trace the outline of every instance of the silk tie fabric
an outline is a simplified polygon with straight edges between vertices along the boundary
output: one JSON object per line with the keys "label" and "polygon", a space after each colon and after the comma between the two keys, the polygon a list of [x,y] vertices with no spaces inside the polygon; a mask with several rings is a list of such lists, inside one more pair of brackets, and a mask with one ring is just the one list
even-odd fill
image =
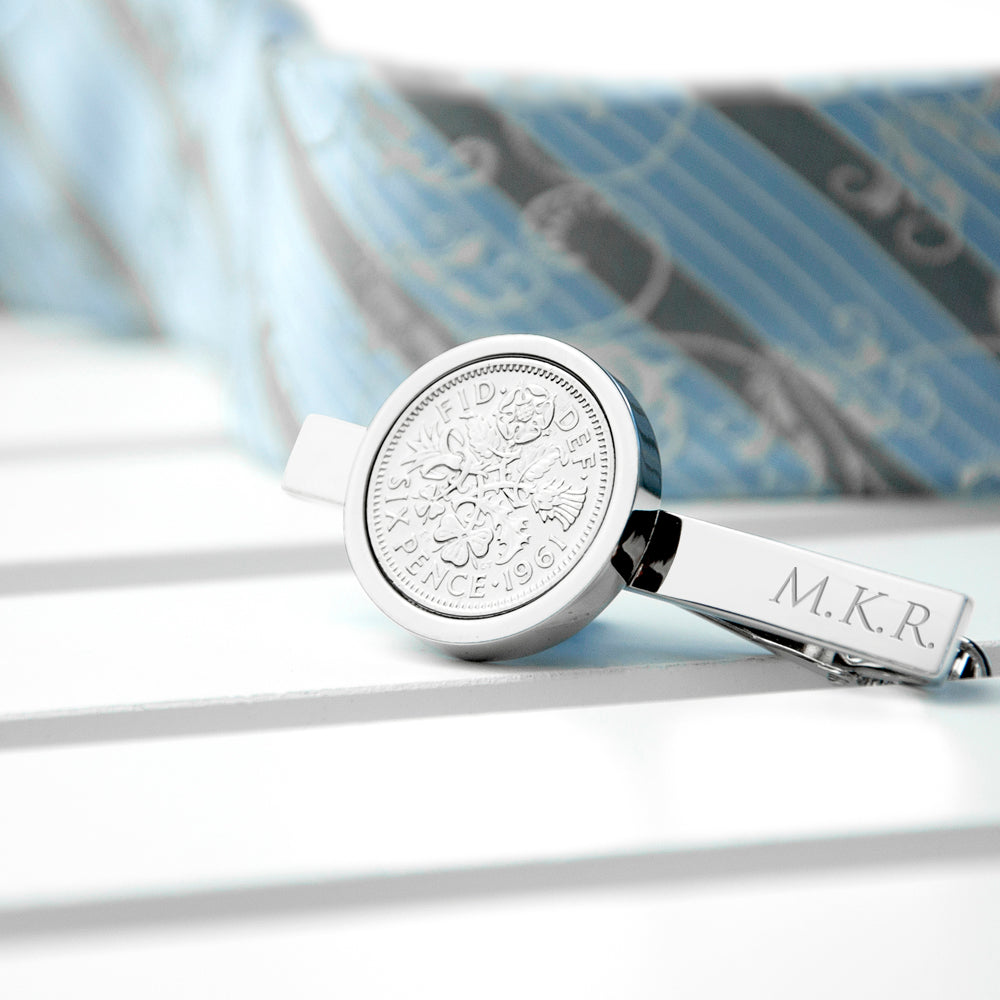
{"label": "silk tie fabric", "polygon": [[407,372],[455,343],[500,333],[545,333],[585,349],[635,391],[658,432],[666,497],[794,496],[828,494],[998,494],[1000,484],[1000,83],[984,78],[736,92],[413,73],[328,51],[293,9],[267,2],[123,0],[9,2],[0,11],[0,297],[6,309],[78,316],[108,334],[160,336],[209,356],[226,371],[244,439],[260,454],[281,463],[303,415],[317,411],[364,423]]}

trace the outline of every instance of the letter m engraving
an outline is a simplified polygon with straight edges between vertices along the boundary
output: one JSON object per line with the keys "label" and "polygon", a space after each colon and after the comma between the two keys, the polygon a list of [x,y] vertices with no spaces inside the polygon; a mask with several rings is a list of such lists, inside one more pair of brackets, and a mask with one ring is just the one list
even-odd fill
{"label": "letter m engraving", "polygon": [[774,596],[769,600],[774,603],[779,603],[786,589],[790,589],[790,594],[792,606],[796,607],[805,601],[811,596],[813,596],[810,612],[815,615],[819,615],[819,606],[827,585],[829,577],[825,577],[814,586],[804,593],[799,594],[799,586],[797,574],[797,567],[793,567],[791,572]]}

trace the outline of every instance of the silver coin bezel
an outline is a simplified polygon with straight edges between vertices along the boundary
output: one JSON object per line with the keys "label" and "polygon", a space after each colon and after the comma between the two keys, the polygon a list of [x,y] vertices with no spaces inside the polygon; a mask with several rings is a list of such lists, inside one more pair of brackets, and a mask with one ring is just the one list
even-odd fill
{"label": "silver coin bezel", "polygon": [[[536,335],[503,335],[458,346],[433,359],[407,378],[388,398],[370,424],[355,459],[348,485],[344,516],[347,555],[359,581],[376,605],[392,620],[424,640],[467,658],[507,658],[523,655],[568,635],[596,616],[626,584],[610,562],[631,515],[640,505],[644,510],[655,498],[640,495],[641,444],[631,405],[616,380],[590,357],[562,342]],[[603,518],[575,563],[550,587],[521,606],[485,617],[457,618],[423,608],[404,596],[386,577],[369,542],[366,511],[370,476],[383,442],[401,416],[441,379],[468,365],[508,357],[531,359],[555,365],[585,385],[605,416],[615,463]]]}

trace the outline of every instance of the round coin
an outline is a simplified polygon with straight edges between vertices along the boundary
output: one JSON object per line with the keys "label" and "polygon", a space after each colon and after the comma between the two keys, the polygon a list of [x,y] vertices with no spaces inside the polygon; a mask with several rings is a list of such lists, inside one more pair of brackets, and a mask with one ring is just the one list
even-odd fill
{"label": "round coin", "polygon": [[371,548],[386,580],[410,601],[430,611],[460,618],[488,617],[518,608],[539,596],[563,576],[584,551],[603,518],[614,476],[614,453],[606,417],[588,386],[559,366],[541,359],[509,355],[475,362],[447,374],[425,390],[394,423],[378,451],[368,483],[365,514]]}

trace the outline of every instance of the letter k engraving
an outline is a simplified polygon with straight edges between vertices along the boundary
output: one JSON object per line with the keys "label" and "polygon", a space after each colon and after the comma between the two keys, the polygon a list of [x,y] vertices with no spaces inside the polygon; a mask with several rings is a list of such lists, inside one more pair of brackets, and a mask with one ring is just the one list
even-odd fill
{"label": "letter k engraving", "polygon": [[864,627],[870,632],[882,632],[882,627],[874,628],[868,618],[864,606],[882,597],[888,596],[885,592],[878,592],[866,598],[863,597],[868,588],[856,584],[856,592],[845,614],[840,620],[844,624],[852,624],[852,615],[857,612]]}

